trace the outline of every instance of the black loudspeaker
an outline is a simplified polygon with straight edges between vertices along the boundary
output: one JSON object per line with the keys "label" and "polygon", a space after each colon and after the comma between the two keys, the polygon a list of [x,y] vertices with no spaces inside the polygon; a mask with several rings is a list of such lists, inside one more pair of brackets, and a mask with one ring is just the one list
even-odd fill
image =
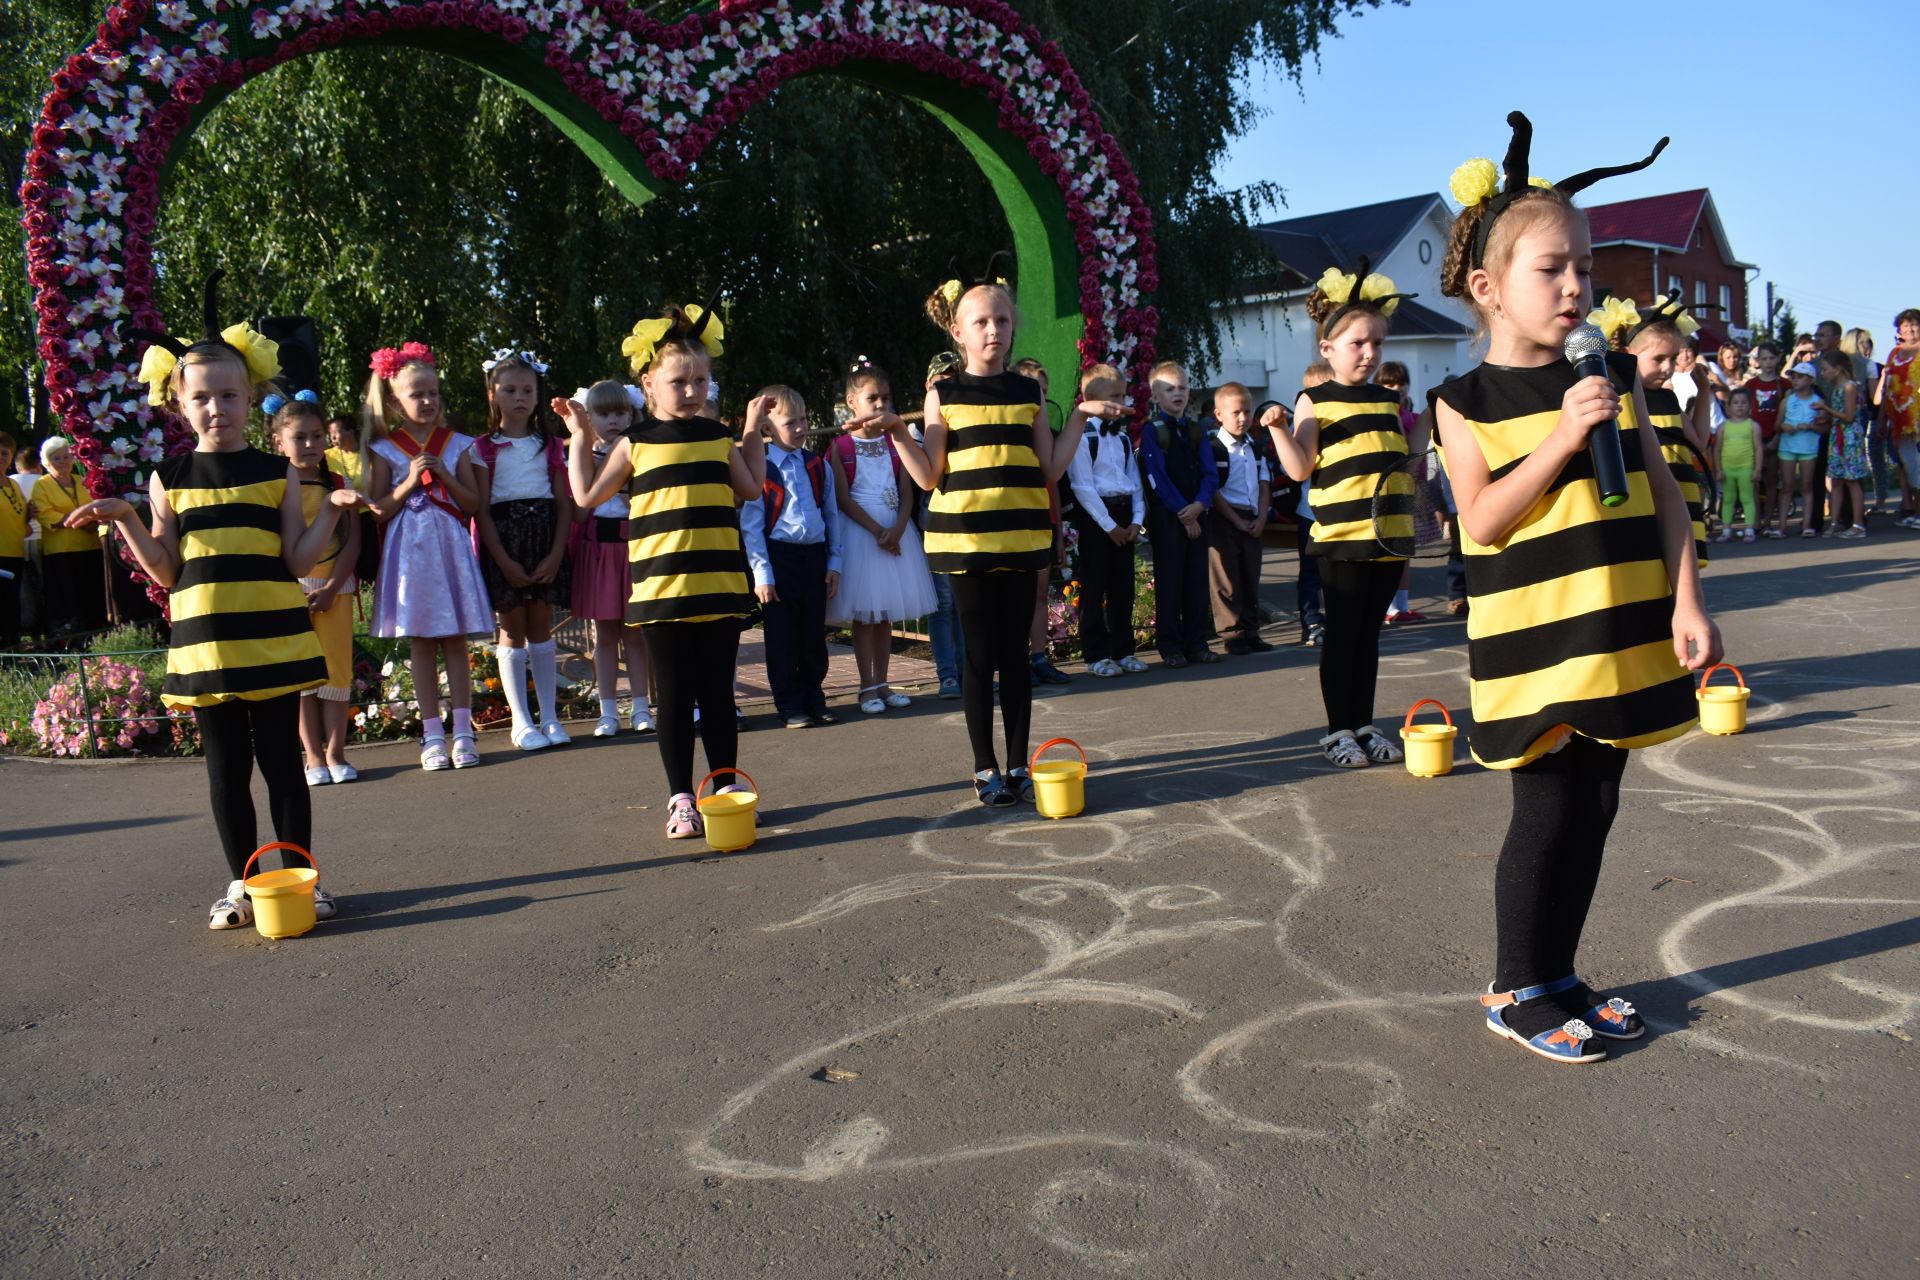
{"label": "black loudspeaker", "polygon": [[279,358],[282,369],[279,381],[288,386],[289,392],[311,389],[319,392],[320,366],[317,331],[312,321],[304,316],[266,316],[259,320],[258,329],[261,334],[279,344]]}

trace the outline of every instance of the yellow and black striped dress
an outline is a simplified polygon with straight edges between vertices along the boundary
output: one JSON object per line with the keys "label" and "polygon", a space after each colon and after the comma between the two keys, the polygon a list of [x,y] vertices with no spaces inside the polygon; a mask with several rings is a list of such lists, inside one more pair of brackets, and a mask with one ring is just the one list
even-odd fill
{"label": "yellow and black striped dress", "polygon": [[170,595],[172,629],[162,700],[172,707],[202,707],[233,699],[263,700],[324,685],[328,670],[303,592],[285,564],[280,521],[288,468],[287,461],[250,447],[232,452],[195,452],[170,458],[155,469],[177,517],[181,566]]}
{"label": "yellow and black striped dress", "polygon": [[732,436],[725,424],[705,417],[663,420],[648,416],[628,430],[632,469],[629,491],[628,541],[630,590],[625,619],[630,623],[702,622],[745,617],[752,606],[729,464]]}
{"label": "yellow and black striped dress", "polygon": [[[1306,390],[1318,424],[1318,456],[1308,482],[1308,501],[1315,518],[1311,531],[1310,552],[1332,559],[1364,561],[1399,560],[1384,553],[1373,524],[1372,502],[1382,475],[1408,455],[1407,442],[1400,423],[1398,398],[1376,385],[1350,386],[1331,381]],[[1404,495],[1406,514],[1390,516],[1383,531],[1386,536],[1412,538],[1413,479],[1402,470],[1389,483],[1389,494]]]}
{"label": "yellow and black striped dress", "polygon": [[[1607,358],[1624,403],[1619,425],[1628,475],[1629,499],[1618,507],[1602,507],[1586,450],[1578,453],[1507,537],[1495,545],[1480,545],[1461,529],[1469,600],[1468,625],[1474,757],[1489,768],[1515,768],[1551,749],[1562,727],[1613,746],[1644,747],[1678,736],[1695,724],[1696,708],[1690,676],[1674,655],[1671,630],[1673,594],[1630,398],[1636,368],[1630,356]],[[1575,380],[1573,365],[1559,359],[1535,368],[1479,367],[1435,390],[1434,397],[1465,417],[1494,480],[1511,472],[1553,431],[1564,395]]]}
{"label": "yellow and black striped dress", "polygon": [[934,572],[954,574],[999,571],[1038,571],[1051,564],[1053,535],[1046,484],[1033,444],[1033,426],[1042,406],[1038,382],[1022,374],[1006,371],[993,375],[958,374],[939,385],[940,410],[946,425],[946,470],[929,499],[924,544],[929,566]]}
{"label": "yellow and black striped dress", "polygon": [[1681,491],[1691,521],[1697,561],[1703,566],[1709,561],[1701,483],[1684,427],[1685,415],[1675,392],[1670,388],[1645,388],[1643,392],[1648,409],[1650,422],[1660,443],[1661,451]]}

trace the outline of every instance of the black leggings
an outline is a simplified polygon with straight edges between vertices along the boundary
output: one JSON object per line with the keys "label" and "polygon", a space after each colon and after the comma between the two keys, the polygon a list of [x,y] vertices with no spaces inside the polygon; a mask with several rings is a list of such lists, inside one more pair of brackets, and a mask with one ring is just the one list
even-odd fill
{"label": "black leggings", "polygon": [[[667,622],[646,625],[645,632],[656,690],[656,727],[670,794],[693,793],[694,708],[700,707],[699,734],[710,770],[731,770],[737,762],[737,733],[733,687],[741,628],[739,619],[720,619],[701,622]],[[713,780],[717,786],[731,785],[735,776],[730,771]]]}
{"label": "black leggings", "polygon": [[1494,877],[1497,939],[1496,990],[1505,991],[1556,980],[1574,972],[1574,958],[1595,890],[1608,834],[1617,812],[1627,751],[1576,735],[1563,748],[1512,771],[1513,811]]}
{"label": "black leggings", "polygon": [[1000,768],[993,738],[993,680],[997,672],[1000,684],[1000,703],[1009,768],[1026,765],[1030,734],[1032,689],[1027,639],[1034,611],[1034,576],[1026,572],[970,572],[950,576],[956,612],[963,639],[962,697],[975,772]]}
{"label": "black leggings", "polygon": [[[290,693],[259,701],[233,699],[193,710],[207,765],[210,797],[215,825],[233,878],[240,879],[247,861],[258,846],[255,809],[250,785],[255,764],[266,784],[274,838],[311,850],[311,803],[303,775],[299,728],[299,693]],[[291,855],[282,855],[286,865],[299,865]]]}
{"label": "black leggings", "polygon": [[1398,588],[1404,567],[1403,561],[1353,561],[1321,557],[1320,566],[1324,616],[1324,636],[1320,667],[1320,681],[1329,734],[1358,729],[1373,722],[1379,655],[1379,636],[1386,612]]}

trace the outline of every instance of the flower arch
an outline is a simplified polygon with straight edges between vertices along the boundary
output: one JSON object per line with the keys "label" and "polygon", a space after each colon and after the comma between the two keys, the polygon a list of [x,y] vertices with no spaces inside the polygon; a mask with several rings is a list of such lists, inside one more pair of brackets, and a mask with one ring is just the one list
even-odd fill
{"label": "flower arch", "polygon": [[236,0],[120,0],[107,12],[94,41],[57,71],[33,135],[20,194],[51,405],[73,437],[96,496],[129,490],[153,462],[188,445],[180,422],[147,406],[134,376],[140,349],[130,330],[163,326],[153,303],[152,241],[162,172],[200,119],[239,85],[287,60],[346,43],[406,44],[452,55],[496,75],[534,103],[638,204],[687,179],[711,139],[790,78],[820,72],[852,77],[918,102],[949,126],[980,166],[1006,210],[1020,267],[1021,347],[1057,370],[1106,359],[1126,371],[1143,405],[1157,318],[1142,296],[1156,285],[1151,223],[1133,173],[1062,52],[999,0],[731,0],[668,25],[631,9],[627,0],[281,0],[250,9]]}

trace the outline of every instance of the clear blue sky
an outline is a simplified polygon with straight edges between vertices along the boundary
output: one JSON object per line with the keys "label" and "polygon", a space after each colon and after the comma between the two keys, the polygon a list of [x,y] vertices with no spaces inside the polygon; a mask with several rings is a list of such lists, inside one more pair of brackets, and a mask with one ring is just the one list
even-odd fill
{"label": "clear blue sky", "polygon": [[1823,318],[1868,328],[1883,353],[1891,343],[1893,313],[1920,304],[1920,258],[1904,220],[1920,203],[1920,89],[1920,7],[1907,0],[1687,5],[1639,0],[1576,6],[1556,0],[1414,0],[1351,17],[1296,86],[1282,76],[1256,73],[1240,83],[1269,110],[1254,131],[1234,144],[1216,174],[1229,188],[1265,178],[1283,186],[1288,206],[1273,217],[1320,212],[1429,191],[1444,193],[1453,167],[1474,155],[1500,160],[1509,136],[1503,117],[1518,108],[1535,122],[1534,173],[1556,179],[1591,166],[1635,161],[1664,133],[1673,143],[1650,170],[1598,184],[1583,199],[1592,204],[1706,186],[1711,189],[1735,255],[1762,268],[1751,289],[1753,319],[1758,323],[1769,278],[1807,329]]}

